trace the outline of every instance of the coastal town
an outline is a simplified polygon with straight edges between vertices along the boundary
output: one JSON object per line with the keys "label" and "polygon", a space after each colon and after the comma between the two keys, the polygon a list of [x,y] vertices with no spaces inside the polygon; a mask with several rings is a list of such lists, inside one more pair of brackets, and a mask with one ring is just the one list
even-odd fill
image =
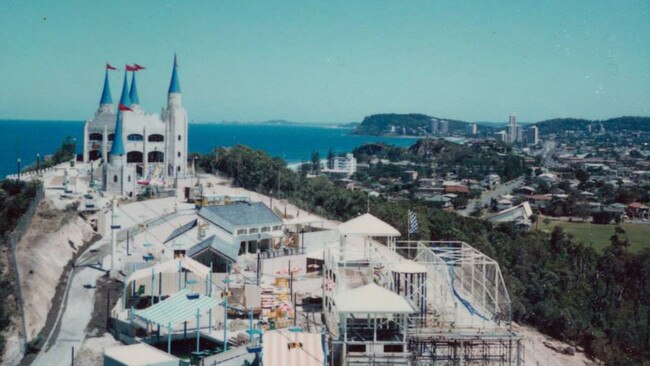
{"label": "coastal town", "polygon": [[[647,230],[649,210],[647,205],[650,170],[647,145],[637,146],[649,135],[608,132],[605,124],[590,124],[583,130],[546,133],[548,126],[520,128],[512,114],[508,128],[484,137],[475,123],[458,133],[449,132],[445,122],[433,118],[426,136],[408,149],[372,143],[338,155],[331,151],[325,160],[314,154],[311,161],[294,167],[295,173],[308,180],[330,182],[334,188],[367,196],[366,211],[348,213],[349,220],[337,221],[294,204],[278,174],[276,194],[251,190],[237,173],[206,169],[210,158],[188,155],[187,113],[181,102],[180,78],[175,57],[163,117],[147,114],[139,104],[135,66],[126,68],[119,103],[113,102],[107,68],[97,113],[85,123],[83,153],[53,165],[52,157],[6,178],[40,185],[27,215],[32,217],[16,234],[10,255],[14,260],[17,310],[7,341],[5,362],[38,365],[288,365],[571,364],[592,363],[583,350],[513,322],[513,306],[499,262],[457,236],[434,241],[422,234],[422,216],[411,210],[397,227],[377,217],[386,215],[376,204],[420,202],[448,214],[478,219],[524,232],[552,223],[592,225],[625,224]],[[236,148],[215,151],[223,159],[236,152]]]}

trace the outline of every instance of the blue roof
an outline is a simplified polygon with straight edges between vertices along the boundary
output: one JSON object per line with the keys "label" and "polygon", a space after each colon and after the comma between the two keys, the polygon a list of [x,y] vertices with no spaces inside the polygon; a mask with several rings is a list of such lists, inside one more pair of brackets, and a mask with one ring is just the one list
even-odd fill
{"label": "blue roof", "polygon": [[121,97],[120,98],[120,104],[122,104],[127,107],[131,105],[131,103],[129,95],[129,88],[128,84],[127,71],[125,71],[124,75],[124,79]]}
{"label": "blue roof", "polygon": [[213,235],[193,246],[187,251],[187,255],[191,258],[205,250],[211,249],[219,253],[234,262],[236,262],[238,258],[239,252],[239,247],[233,243],[229,243],[221,239],[215,235]]}
{"label": "blue roof", "polygon": [[136,72],[133,72],[130,90],[129,97],[130,100],[132,105],[140,105],[139,101],[137,89],[136,80]]}
{"label": "blue roof", "polygon": [[110,155],[115,156],[121,156],[125,154],[125,150],[122,138],[123,131],[122,122],[122,113],[124,112],[118,110],[115,130],[113,143],[111,147]]}
{"label": "blue roof", "polygon": [[248,203],[250,202],[238,202],[227,205],[219,205],[202,207],[198,214],[205,219],[222,228],[231,233],[236,229],[234,228],[257,226],[267,226],[282,225],[283,221],[262,202]]}
{"label": "blue roof", "polygon": [[197,219],[195,219],[173,230],[171,234],[165,239],[164,243],[166,243],[182,235],[193,228],[197,225]]}
{"label": "blue roof", "polygon": [[181,93],[180,83],[179,82],[177,70],[177,66],[176,55],[174,57],[174,62],[172,75],[169,88],[168,93]]}
{"label": "blue roof", "polygon": [[105,73],[105,77],[103,90],[102,95],[100,101],[100,105],[103,104],[113,104],[113,99],[112,101],[111,93],[108,76],[108,70],[106,70]]}

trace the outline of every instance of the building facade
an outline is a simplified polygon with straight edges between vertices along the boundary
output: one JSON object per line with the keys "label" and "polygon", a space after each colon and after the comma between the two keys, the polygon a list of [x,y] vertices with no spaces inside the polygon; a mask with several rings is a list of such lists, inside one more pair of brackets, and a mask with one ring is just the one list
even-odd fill
{"label": "building facade", "polygon": [[[121,96],[116,109],[111,96],[108,69],[105,75],[104,86],[99,106],[92,119],[86,121],[84,127],[84,142],[83,157],[85,162],[99,161],[102,168],[102,188],[109,192],[124,195],[137,194],[140,186],[151,185],[171,185],[175,178],[184,178],[187,174],[187,156],[188,122],[187,111],[182,105],[182,97],[178,73],[178,67],[175,56],[166,105],[162,110],[160,115],[145,112],[139,101],[136,77],[138,70],[129,69],[125,70]],[[132,72],[130,87],[128,71]]]}

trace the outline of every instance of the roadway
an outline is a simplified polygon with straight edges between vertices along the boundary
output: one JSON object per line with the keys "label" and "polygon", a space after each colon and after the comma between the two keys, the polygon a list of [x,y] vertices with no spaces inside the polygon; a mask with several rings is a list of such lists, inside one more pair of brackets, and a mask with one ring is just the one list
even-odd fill
{"label": "roadway", "polygon": [[455,211],[460,215],[464,216],[468,216],[474,211],[476,206],[483,207],[487,204],[489,205],[492,198],[497,198],[498,196],[508,194],[514,189],[522,186],[524,182],[524,177],[522,176],[516,179],[505,183],[498,186],[493,190],[488,191],[484,192],[481,196],[475,199],[470,200],[467,205],[465,209]]}

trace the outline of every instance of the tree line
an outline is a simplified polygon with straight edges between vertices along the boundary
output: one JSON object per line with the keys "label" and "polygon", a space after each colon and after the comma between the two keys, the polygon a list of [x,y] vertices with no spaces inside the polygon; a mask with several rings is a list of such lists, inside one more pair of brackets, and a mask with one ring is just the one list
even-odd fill
{"label": "tree line", "polygon": [[208,154],[200,156],[199,166],[208,172],[225,174],[231,177],[236,185],[280,198],[285,198],[302,208],[332,219],[347,220],[367,211],[394,226],[402,233],[407,233],[407,211],[411,209],[416,212],[419,223],[418,231],[412,238],[424,240],[457,240],[464,241],[496,260],[500,265],[512,303],[513,320],[531,325],[551,336],[583,348],[587,354],[611,364],[623,364],[650,360],[650,249],[636,254],[628,252],[629,241],[621,227],[612,233],[611,244],[601,255],[578,241],[557,226],[551,233],[536,230],[528,231],[520,230],[509,224],[494,225],[486,221],[445,212],[423,201],[388,201],[380,197],[370,197],[363,192],[346,190],[338,187],[325,177],[308,178],[287,168],[284,161],[268,156],[265,152],[238,145],[231,148],[218,148]]}

